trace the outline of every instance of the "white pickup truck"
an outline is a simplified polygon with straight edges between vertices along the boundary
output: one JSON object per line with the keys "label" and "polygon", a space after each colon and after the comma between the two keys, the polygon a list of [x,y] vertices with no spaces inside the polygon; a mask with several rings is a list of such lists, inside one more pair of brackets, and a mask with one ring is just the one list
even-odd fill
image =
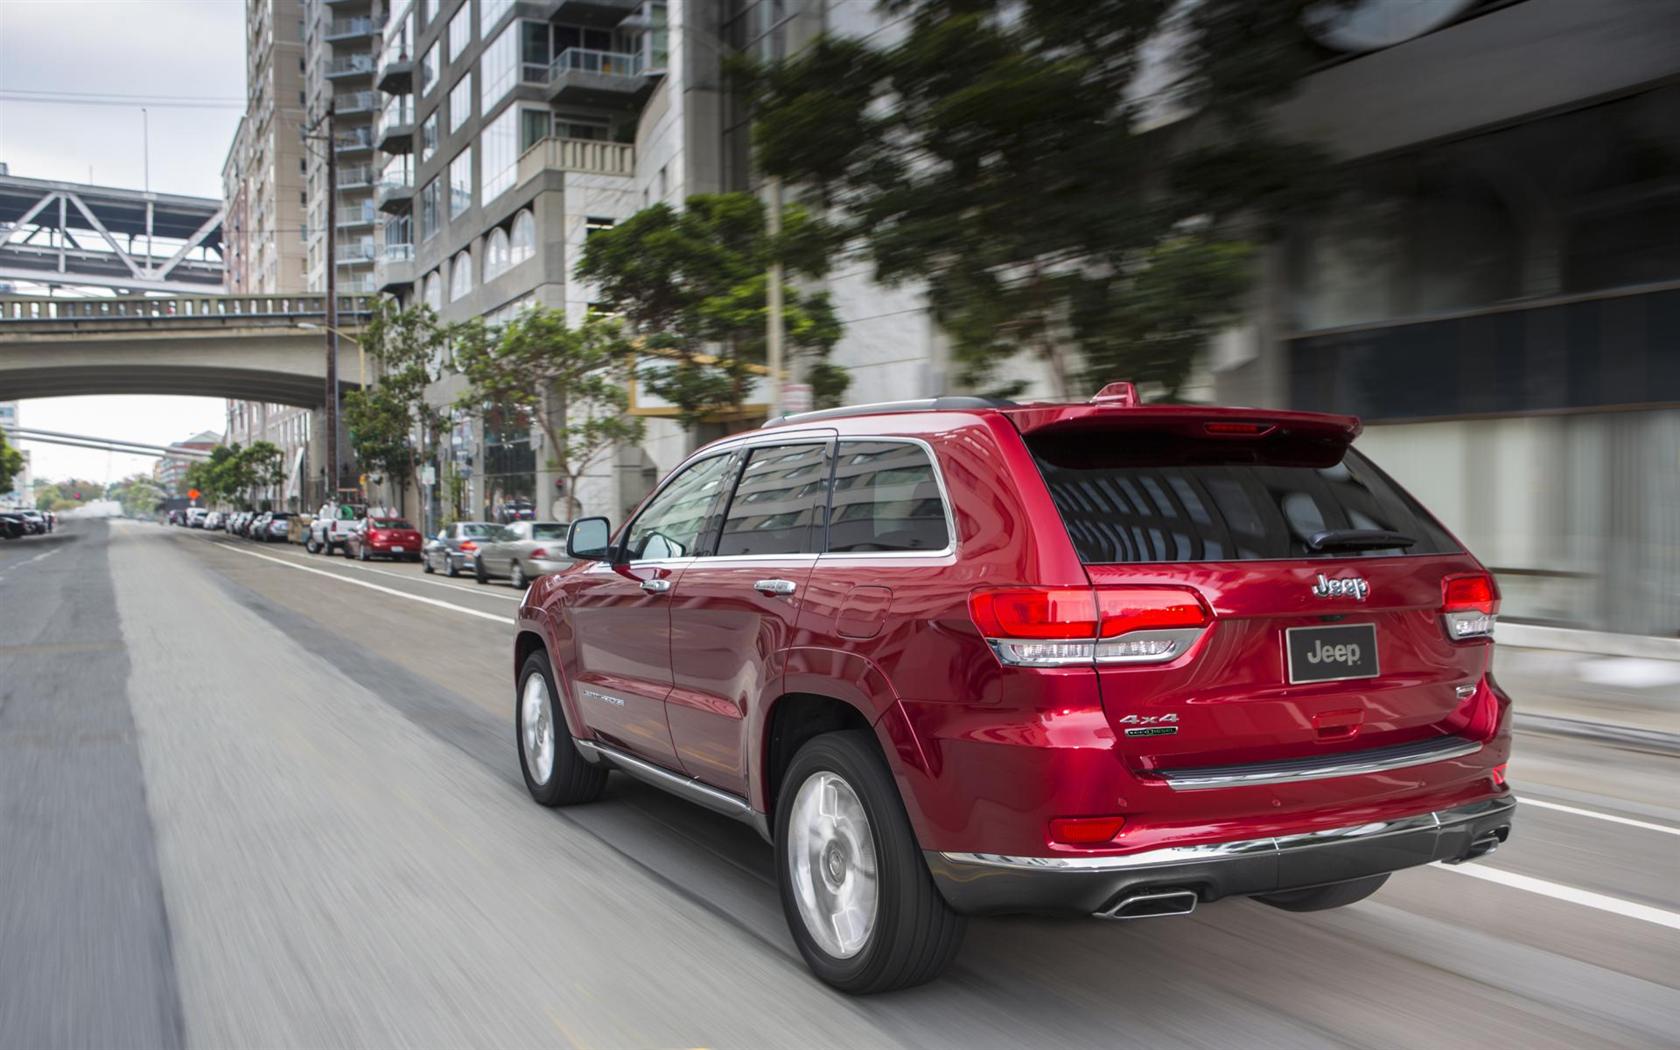
{"label": "white pickup truck", "polygon": [[350,535],[367,515],[367,508],[360,504],[341,502],[326,503],[319,509],[311,523],[305,546],[307,551],[312,554],[324,552],[331,554],[336,549],[343,550]]}

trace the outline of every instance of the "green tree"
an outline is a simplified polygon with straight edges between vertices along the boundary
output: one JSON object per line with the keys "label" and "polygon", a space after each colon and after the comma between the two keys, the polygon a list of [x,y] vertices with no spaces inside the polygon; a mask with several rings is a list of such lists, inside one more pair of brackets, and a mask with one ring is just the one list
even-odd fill
{"label": "green tree", "polygon": [[1239,316],[1250,282],[1251,240],[1267,232],[1267,220],[1311,194],[1323,158],[1268,134],[1264,107],[1286,94],[1316,59],[1300,19],[1313,0],[1086,0],[888,0],[883,6],[904,17],[904,32],[891,43],[826,38],[778,68],[744,71],[759,107],[755,132],[761,170],[809,188],[887,284],[921,281],[967,383],[984,386],[1000,363],[1023,353],[1044,363],[1059,394],[1112,377],[1152,382],[1177,396],[1206,337]]}
{"label": "green tree", "polygon": [[0,432],[0,493],[11,493],[13,484],[13,479],[22,472],[24,465],[23,453],[9,445],[4,432]]}
{"label": "green tree", "polygon": [[378,378],[370,387],[345,394],[344,412],[351,445],[362,468],[403,479],[418,491],[420,468],[432,458],[444,419],[426,400],[426,389],[436,380],[435,365],[450,339],[450,333],[438,324],[435,314],[422,304],[402,311],[392,301],[381,299],[359,337],[364,350],[377,364]]}
{"label": "green tree", "polygon": [[[710,416],[739,409],[766,362],[768,271],[773,259],[782,261],[785,279],[821,277],[828,271],[834,232],[801,208],[785,209],[780,236],[770,235],[764,203],[749,193],[729,193],[691,196],[682,212],[658,203],[610,229],[594,233],[585,244],[577,275],[600,286],[599,303],[605,310],[622,315],[645,349],[668,362],[638,372],[650,391],[676,405],[682,423],[689,427]],[[827,360],[842,331],[826,293],[805,291],[784,279],[784,328],[787,351],[801,357],[820,404],[837,404],[850,378]]]}
{"label": "green tree", "polygon": [[122,506],[124,514],[131,517],[141,517],[153,514],[165,497],[164,492],[148,474],[135,474],[111,485],[108,494],[110,498],[117,500]]}
{"label": "green tree", "polygon": [[581,509],[576,495],[579,479],[620,443],[640,441],[643,431],[642,420],[628,415],[627,381],[634,352],[619,319],[591,315],[580,328],[569,327],[563,309],[529,308],[497,332],[475,321],[457,332],[456,361],[470,385],[458,406],[478,411],[488,404],[535,421],[544,435],[549,465],[565,478],[568,517],[577,518]]}

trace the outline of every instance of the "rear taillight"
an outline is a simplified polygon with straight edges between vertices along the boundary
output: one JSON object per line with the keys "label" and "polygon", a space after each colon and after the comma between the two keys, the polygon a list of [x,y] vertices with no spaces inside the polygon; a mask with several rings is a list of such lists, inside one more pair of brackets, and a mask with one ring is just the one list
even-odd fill
{"label": "rear taillight", "polygon": [[546,560],[549,556],[545,548],[536,548],[531,552],[530,557],[534,560]]}
{"label": "rear taillight", "polygon": [[1084,664],[1157,663],[1171,661],[1190,649],[1209,621],[1209,612],[1197,594],[1188,588],[1123,586],[1091,588],[1018,588],[977,591],[970,596],[971,617],[1003,663],[1028,666],[1067,666]]}
{"label": "rear taillight", "polygon": [[1490,575],[1484,573],[1452,576],[1445,577],[1442,582],[1442,619],[1449,638],[1455,641],[1492,638],[1500,599],[1496,583]]}
{"label": "rear taillight", "polygon": [[468,552],[475,551],[477,550],[477,544],[473,541],[467,540],[460,543],[460,550]]}

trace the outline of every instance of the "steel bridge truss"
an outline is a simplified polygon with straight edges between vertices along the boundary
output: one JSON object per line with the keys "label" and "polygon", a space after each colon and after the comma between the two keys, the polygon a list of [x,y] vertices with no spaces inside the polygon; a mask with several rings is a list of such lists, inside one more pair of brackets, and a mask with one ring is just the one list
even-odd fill
{"label": "steel bridge truss", "polygon": [[0,175],[0,282],[26,282],[57,286],[108,288],[132,292],[199,293],[222,291],[225,279],[222,237],[224,212],[219,200]]}

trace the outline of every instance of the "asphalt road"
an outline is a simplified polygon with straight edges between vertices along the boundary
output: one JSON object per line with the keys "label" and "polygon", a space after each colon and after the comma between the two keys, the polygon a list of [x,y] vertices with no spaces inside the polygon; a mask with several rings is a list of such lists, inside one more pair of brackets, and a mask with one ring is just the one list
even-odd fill
{"label": "asphalt road", "polygon": [[616,776],[601,803],[556,813],[531,804],[520,782],[511,731],[511,588],[421,575],[418,566],[353,563],[201,532],[127,523],[74,522],[54,535],[0,544],[0,1047],[667,1046],[1677,1046],[1680,1026],[1680,760],[1566,738],[1521,735],[1511,777],[1525,801],[1511,843],[1482,864],[1404,871],[1373,899],[1329,914],[1293,915],[1245,901],[1220,902],[1183,919],[1116,924],[1015,919],[974,922],[959,962],[939,984],[861,1001],[834,994],[807,976],[780,917],[768,849],[750,830]]}

